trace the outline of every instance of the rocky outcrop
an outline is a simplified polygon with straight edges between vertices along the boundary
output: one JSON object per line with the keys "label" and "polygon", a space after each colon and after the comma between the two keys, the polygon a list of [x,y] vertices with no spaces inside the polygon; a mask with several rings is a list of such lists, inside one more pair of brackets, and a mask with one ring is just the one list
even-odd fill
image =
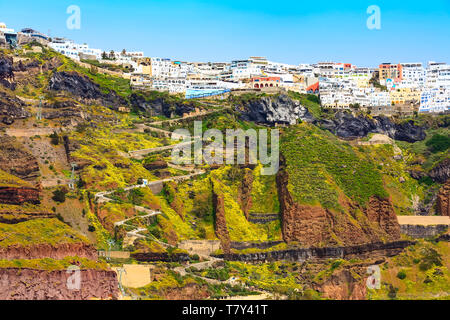
{"label": "rocky outcrop", "polygon": [[22,179],[30,181],[34,180],[40,175],[40,171],[38,163],[36,158],[29,152],[25,150],[23,145],[16,140],[15,138],[7,136],[0,136],[0,169],[6,172],[16,176]]}
{"label": "rocky outcrop", "polygon": [[7,92],[0,91],[0,117],[4,124],[12,124],[15,119],[24,119],[30,117],[30,113],[25,110],[23,102],[14,96],[6,93]]}
{"label": "rocky outcrop", "polygon": [[120,97],[114,92],[109,90],[109,93],[104,93],[100,85],[94,82],[86,76],[80,74],[76,72],[54,72],[49,82],[49,89],[58,92],[66,92],[76,97],[80,98],[85,102],[97,101],[103,105],[117,110],[121,105],[127,105],[127,103],[124,99]]}
{"label": "rocky outcrop", "polygon": [[338,271],[334,273],[321,284],[314,284],[313,287],[315,290],[321,293],[323,298],[333,300],[366,300],[367,291],[366,278],[361,279],[360,275],[356,274],[350,270],[346,269]]}
{"label": "rocky outcrop", "polygon": [[435,182],[442,183],[446,183],[450,178],[450,158],[447,158],[436,165],[429,173],[429,177],[433,179]]}
{"label": "rocky outcrop", "polygon": [[143,165],[145,169],[149,170],[150,171],[155,170],[159,170],[168,168],[168,164],[166,161],[162,160],[157,160],[155,161],[146,163]]}
{"label": "rocky outcrop", "polygon": [[174,116],[183,116],[184,114],[188,114],[195,111],[195,105],[189,102],[187,103],[183,102],[171,101],[170,102],[164,98],[158,98],[154,99],[146,97],[144,93],[133,93],[129,98],[131,107],[135,110],[147,113],[153,115],[163,115],[168,118],[172,118]]}
{"label": "rocky outcrop", "polygon": [[12,79],[14,78],[13,69],[13,59],[9,57],[1,55],[0,56],[0,80],[8,79]]}
{"label": "rocky outcrop", "polygon": [[297,101],[295,101],[285,95],[280,95],[275,97],[263,97],[259,99],[251,100],[240,105],[235,105],[235,110],[241,114],[241,118],[246,121],[252,121],[258,123],[274,125],[275,124],[286,124],[291,125],[295,124],[300,120],[308,122],[314,122],[314,117],[309,112],[307,108],[303,106]]}
{"label": "rocky outcrop", "polygon": [[49,89],[56,91],[65,91],[72,94],[72,95],[86,99],[99,99],[103,97],[103,93],[102,93],[99,85],[91,81],[87,76],[83,76],[75,72],[55,72],[50,79],[49,84]]}
{"label": "rocky outcrop", "polygon": [[365,137],[370,133],[379,133],[388,135],[392,139],[409,142],[411,143],[424,140],[427,137],[424,129],[415,125],[412,121],[401,123],[396,123],[386,117],[381,116],[370,119],[362,115],[354,117],[351,113],[339,111],[335,114],[335,118],[331,120],[324,119],[320,121],[321,127],[330,131],[334,134],[342,138],[348,138],[348,139]]}
{"label": "rocky outcrop", "polygon": [[221,245],[225,253],[230,253],[230,242],[231,242],[228,230],[225,216],[224,199],[223,195],[219,195],[214,192],[212,198],[213,202],[213,206],[215,214],[215,228],[216,234],[220,241],[221,241]]}
{"label": "rocky outcrop", "polygon": [[98,260],[98,254],[96,249],[92,245],[84,243],[58,243],[56,244],[37,244],[30,246],[13,245],[6,247],[0,247],[0,259],[8,260],[21,259],[40,259],[47,258],[59,260],[69,257],[75,257],[86,258],[92,260]]}
{"label": "rocky outcrop", "polygon": [[439,215],[446,216],[450,216],[450,179],[449,179],[442,188],[441,188],[437,197],[437,212]]}
{"label": "rocky outcrop", "polygon": [[[373,196],[365,208],[361,208],[351,203],[342,200],[342,204],[349,213],[343,211],[339,212],[329,210],[320,206],[313,206],[300,204],[294,201],[287,187],[289,178],[286,170],[281,170],[277,176],[277,182],[280,204],[282,220],[282,229],[283,239],[287,242],[298,242],[303,246],[316,246],[320,243],[322,246],[343,244],[348,246],[368,243],[372,243],[385,240],[394,241],[400,239],[400,228],[391,202],[387,199],[379,199]],[[364,213],[369,224],[364,219],[358,220],[359,224],[355,224],[357,210]],[[352,218],[348,215],[351,214]]]}
{"label": "rocky outcrop", "polygon": [[24,203],[40,204],[39,191],[38,189],[26,187],[14,188],[16,187],[0,187],[0,203],[5,204],[20,205]]}
{"label": "rocky outcrop", "polygon": [[80,270],[80,290],[72,290],[66,285],[70,279],[71,273],[64,270],[59,270],[53,271],[29,269],[25,268],[21,269],[17,268],[5,268],[0,270],[0,300],[78,300],[101,299],[118,299],[118,294],[117,275],[114,271],[104,270]]}

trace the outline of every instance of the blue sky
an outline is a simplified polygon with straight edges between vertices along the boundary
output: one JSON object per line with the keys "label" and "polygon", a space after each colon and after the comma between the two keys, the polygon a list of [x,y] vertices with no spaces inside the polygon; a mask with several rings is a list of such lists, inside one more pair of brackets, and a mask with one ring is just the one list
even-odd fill
{"label": "blue sky", "polygon": [[[102,0],[91,1],[83,0],[48,0],[0,1],[0,21],[6,22],[8,26],[17,29],[31,27],[54,36],[64,36],[79,42],[85,42],[95,48],[122,50],[143,50],[147,56],[157,56],[190,61],[227,61],[256,55],[265,56],[274,61],[296,64],[323,61],[348,62],[363,66],[375,66],[383,62],[426,62],[430,60],[450,62],[450,0],[404,1],[371,0],[367,1],[329,0],[292,1],[276,0],[229,0],[213,1],[195,0],[191,1],[165,0],[132,1]],[[69,30],[66,26],[67,15],[66,10],[69,5],[78,5],[81,10],[81,30]],[[366,11],[370,5],[378,5],[381,10],[381,30],[369,30],[365,24],[369,16]]]}

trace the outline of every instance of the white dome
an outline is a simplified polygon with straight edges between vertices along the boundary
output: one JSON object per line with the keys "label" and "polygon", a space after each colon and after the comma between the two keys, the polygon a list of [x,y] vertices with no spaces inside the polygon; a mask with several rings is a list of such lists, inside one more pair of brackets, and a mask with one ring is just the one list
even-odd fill
{"label": "white dome", "polygon": [[6,29],[7,28],[5,23],[1,22],[0,23],[0,29]]}

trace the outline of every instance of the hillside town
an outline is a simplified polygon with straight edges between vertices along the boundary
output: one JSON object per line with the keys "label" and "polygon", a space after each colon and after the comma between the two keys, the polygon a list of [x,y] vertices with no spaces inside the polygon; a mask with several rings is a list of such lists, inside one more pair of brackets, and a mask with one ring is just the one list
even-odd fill
{"label": "hillside town", "polygon": [[362,109],[374,115],[391,115],[410,116],[416,113],[447,113],[450,109],[450,64],[430,61],[426,66],[420,62],[381,63],[377,68],[357,67],[351,63],[327,62],[293,65],[271,61],[264,57],[255,57],[227,62],[192,62],[173,60],[169,58],[149,57],[142,52],[132,52],[125,49],[119,52],[90,48],[88,44],[79,44],[65,38],[50,37],[29,27],[18,32],[7,27],[5,23],[0,23],[0,46],[7,47],[20,46],[35,41],[81,63],[86,63],[115,71],[118,75],[129,80],[133,88],[144,90],[166,91],[172,94],[184,94],[186,99],[221,95],[231,91],[245,91],[270,92],[291,91],[318,95],[323,108],[340,109]]}

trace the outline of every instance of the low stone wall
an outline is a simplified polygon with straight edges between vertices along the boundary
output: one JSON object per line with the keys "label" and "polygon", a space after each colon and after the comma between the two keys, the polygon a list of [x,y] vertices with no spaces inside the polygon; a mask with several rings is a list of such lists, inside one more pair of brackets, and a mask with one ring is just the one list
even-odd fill
{"label": "low stone wall", "polygon": [[401,233],[417,239],[424,238],[424,239],[429,238],[433,238],[447,232],[449,228],[448,225],[430,225],[426,226],[418,225],[402,225],[400,226],[401,230]]}
{"label": "low stone wall", "polygon": [[221,245],[219,240],[185,240],[187,241],[182,241],[178,244],[178,248],[185,250],[191,254],[198,254],[208,256],[220,249],[221,249]]}
{"label": "low stone wall", "polygon": [[250,212],[248,221],[252,223],[259,224],[266,224],[271,222],[276,221],[280,219],[280,214],[276,213],[266,213],[268,214],[262,213],[251,213]]}
{"label": "low stone wall", "polygon": [[268,241],[266,242],[231,242],[231,248],[237,250],[256,249],[265,250],[278,245],[285,242],[281,241]]}
{"label": "low stone wall", "polygon": [[395,241],[397,242],[383,243],[373,243],[356,246],[344,247],[305,248],[300,248],[278,251],[272,251],[247,254],[235,254],[219,255],[216,257],[231,261],[240,261],[250,263],[264,262],[281,261],[299,262],[312,261],[322,261],[330,259],[343,259],[362,258],[360,259],[379,257],[386,257],[398,255],[400,253],[407,247],[415,244],[417,242],[411,241]]}

